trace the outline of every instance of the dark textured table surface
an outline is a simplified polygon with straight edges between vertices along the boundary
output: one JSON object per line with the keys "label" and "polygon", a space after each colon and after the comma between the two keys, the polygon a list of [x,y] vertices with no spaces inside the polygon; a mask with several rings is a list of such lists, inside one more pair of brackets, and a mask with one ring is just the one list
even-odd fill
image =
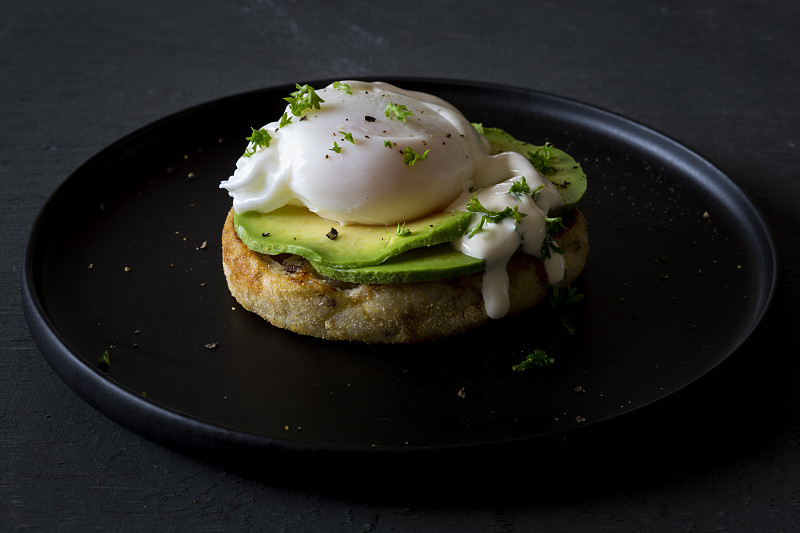
{"label": "dark textured table surface", "polygon": [[[800,519],[800,402],[798,249],[800,78],[800,7],[790,0],[711,2],[407,2],[400,7],[378,2],[282,2],[269,0],[133,2],[11,0],[0,7],[0,251],[0,529],[107,531],[136,529],[169,530],[523,531],[541,529],[796,530]],[[783,277],[772,310],[750,342],[702,380],[654,406],[601,426],[556,456],[521,455],[518,468],[478,469],[468,463],[446,473],[430,467],[430,475],[362,477],[341,472],[338,479],[314,480],[302,468],[277,475],[224,466],[173,451],[122,428],[93,409],[61,381],[41,355],[23,318],[20,286],[22,257],[30,227],[47,198],[81,163],[117,139],[153,121],[196,104],[253,89],[323,78],[377,78],[383,76],[429,77],[493,82],[553,93],[604,108],[646,124],[697,150],[730,176],[762,210],[774,233],[783,262]]]}

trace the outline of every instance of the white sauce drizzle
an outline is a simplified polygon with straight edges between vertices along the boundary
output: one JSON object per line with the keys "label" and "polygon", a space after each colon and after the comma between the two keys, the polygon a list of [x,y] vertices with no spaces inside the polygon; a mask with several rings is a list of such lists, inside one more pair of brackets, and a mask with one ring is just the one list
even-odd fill
{"label": "white sauce drizzle", "polygon": [[[547,224],[545,220],[550,209],[561,204],[561,197],[552,184],[541,176],[532,166],[525,177],[530,190],[535,190],[541,186],[535,196],[514,194],[509,192],[513,184],[521,181],[522,175],[510,178],[498,184],[477,190],[475,194],[482,206],[491,211],[502,211],[507,207],[516,208],[525,215],[518,224],[513,217],[504,218],[497,223],[486,222],[481,230],[472,236],[466,235],[451,243],[454,248],[466,255],[486,260],[486,267],[483,275],[482,292],[486,313],[491,318],[501,318],[507,314],[510,304],[507,264],[511,257],[520,249],[525,253],[540,258],[542,245],[547,235]],[[554,284],[563,280],[565,269],[564,259],[561,254],[554,253],[543,260],[548,277],[548,283]],[[467,192],[449,206],[448,210],[464,210],[473,193]],[[471,227],[479,223],[483,213],[473,213]]]}

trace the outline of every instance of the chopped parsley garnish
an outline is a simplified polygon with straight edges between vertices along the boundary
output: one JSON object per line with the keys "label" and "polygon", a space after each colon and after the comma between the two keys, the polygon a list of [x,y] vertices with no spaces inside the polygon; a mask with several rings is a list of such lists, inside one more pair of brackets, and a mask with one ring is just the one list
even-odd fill
{"label": "chopped parsley garnish", "polygon": [[385,115],[390,118],[395,118],[402,121],[405,125],[407,117],[416,115],[413,112],[409,111],[405,105],[400,104],[390,103],[387,107],[385,111]]}
{"label": "chopped parsley garnish", "polygon": [[552,236],[548,235],[545,238],[542,244],[541,253],[540,251],[541,256],[540,259],[546,259],[551,257],[553,252],[559,254],[563,254],[563,249],[557,246],[555,241]]}
{"label": "chopped parsley garnish", "polygon": [[337,89],[345,91],[348,95],[352,95],[351,87],[347,84],[339,81],[334,81],[332,85],[334,89]]}
{"label": "chopped parsley garnish", "polygon": [[388,140],[384,141],[384,146],[387,147],[391,148],[392,146],[392,142],[393,141]]}
{"label": "chopped parsley garnish", "polygon": [[547,225],[547,235],[543,241],[540,254],[542,259],[545,259],[551,257],[551,252],[554,252],[558,254],[563,254],[563,250],[559,247],[557,245],[553,237],[562,229],[565,228],[561,217],[545,217],[544,220]]}
{"label": "chopped parsley garnish", "polygon": [[572,325],[571,313],[570,312],[573,305],[583,299],[583,294],[577,292],[576,287],[564,287],[555,285],[548,296],[548,300],[560,320],[561,324],[567,332],[574,335],[574,329]]}
{"label": "chopped parsley garnish", "polygon": [[528,184],[525,177],[521,176],[521,180],[513,182],[509,190],[509,194],[516,196],[520,200],[522,196],[531,195],[535,201],[538,193],[548,185],[544,184],[544,183],[532,190]]}
{"label": "chopped parsley garnish", "polygon": [[334,141],[334,144],[332,148],[328,150],[333,151],[336,153],[341,153],[341,147],[339,147],[338,143]]}
{"label": "chopped parsley garnish", "polygon": [[338,131],[344,136],[344,139],[355,145],[355,142],[353,138],[352,133],[346,133],[342,131]]}
{"label": "chopped parsley garnish", "polygon": [[518,198],[531,193],[531,189],[527,184],[525,176],[521,176],[521,180],[512,182],[512,184],[508,192]]}
{"label": "chopped parsley garnish", "polygon": [[552,145],[548,143],[543,147],[538,149],[534,152],[528,151],[528,159],[536,169],[536,170],[542,174],[550,174],[556,171],[552,164],[556,158],[552,152]]}
{"label": "chopped parsley garnish", "polygon": [[410,230],[405,227],[405,222],[403,222],[402,225],[398,222],[396,233],[399,236],[407,236],[411,234],[411,230]]}
{"label": "chopped parsley garnish", "polygon": [[408,147],[403,150],[403,163],[409,166],[414,166],[418,160],[423,160],[427,159],[427,154],[429,153],[430,149],[427,150],[422,154],[417,153],[413,148]]}
{"label": "chopped parsley garnish", "polygon": [[110,369],[110,356],[108,350],[105,350],[103,354],[97,359],[96,363],[98,367],[104,371]]}
{"label": "chopped parsley garnish", "polygon": [[554,235],[562,229],[566,228],[563,222],[562,217],[545,217],[544,219],[548,226],[548,234]]}
{"label": "chopped parsley garnish", "polygon": [[552,365],[555,362],[553,358],[548,355],[544,350],[537,349],[532,353],[527,355],[525,359],[518,364],[513,366],[512,370],[516,372],[520,372],[528,369],[532,367],[543,367]]}
{"label": "chopped parsley garnish", "polygon": [[314,88],[307,84],[301,86],[296,83],[296,91],[292,92],[289,97],[283,99],[289,103],[291,113],[295,116],[301,116],[302,112],[308,109],[320,109],[320,104],[325,101],[317,95]]}
{"label": "chopped parsley garnish", "polygon": [[272,138],[266,129],[262,128],[258,130],[251,128],[252,132],[251,136],[246,138],[252,145],[251,149],[248,149],[243,155],[246,157],[250,157],[260,148],[264,148],[269,147]]}
{"label": "chopped parsley garnish", "polygon": [[[556,285],[551,287],[547,298],[554,311],[552,316],[558,319],[560,323],[569,334],[574,334],[574,329],[572,323],[571,309],[573,305],[583,299],[583,294],[579,293],[575,287]],[[554,358],[550,357],[544,350],[537,349],[518,364],[513,366],[512,370],[516,372],[523,371],[535,366],[538,367],[548,366],[554,363]]]}
{"label": "chopped parsley garnish", "polygon": [[287,125],[292,122],[292,117],[286,113],[284,113],[280,119],[279,128],[281,128]]}
{"label": "chopped parsley garnish", "polygon": [[474,193],[473,196],[466,205],[466,210],[475,213],[483,213],[479,223],[467,230],[467,234],[470,238],[483,229],[485,222],[497,223],[506,218],[511,217],[518,223],[527,215],[519,211],[517,205],[513,209],[508,206],[501,211],[495,211],[487,209],[482,205]]}

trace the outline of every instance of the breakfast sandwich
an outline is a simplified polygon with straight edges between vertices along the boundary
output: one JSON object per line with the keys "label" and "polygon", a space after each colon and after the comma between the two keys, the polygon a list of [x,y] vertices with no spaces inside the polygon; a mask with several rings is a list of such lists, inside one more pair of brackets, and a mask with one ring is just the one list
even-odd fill
{"label": "breakfast sandwich", "polygon": [[551,144],[534,145],[514,138],[502,130],[471,123],[453,105],[433,95],[406,90],[381,82],[343,81],[318,90],[297,84],[280,119],[253,131],[231,177],[221,183],[234,201],[223,225],[223,268],[231,293],[241,305],[278,327],[319,338],[377,343],[415,343],[443,338],[530,308],[545,299],[549,290],[570,285],[582,272],[588,255],[588,224],[576,205],[586,189],[586,177],[577,161]]}

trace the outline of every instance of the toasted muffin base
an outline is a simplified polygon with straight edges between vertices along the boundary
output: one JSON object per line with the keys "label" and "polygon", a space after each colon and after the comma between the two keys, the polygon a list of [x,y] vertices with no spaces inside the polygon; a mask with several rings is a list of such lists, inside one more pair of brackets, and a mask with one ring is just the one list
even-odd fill
{"label": "toasted muffin base", "polygon": [[[471,329],[490,320],[484,309],[482,293],[482,272],[438,281],[392,284],[359,284],[335,281],[319,275],[306,260],[299,256],[287,254],[272,256],[257,253],[246,247],[235,231],[232,208],[224,223],[222,234],[222,263],[230,292],[242,307],[260,316],[275,326],[301,334],[331,340],[344,340],[368,343],[416,343],[435,340]],[[507,267],[510,283],[510,315],[538,304],[546,297],[547,277],[542,263],[527,254],[516,254]],[[555,237],[563,251],[567,269],[566,284],[574,281],[583,270],[589,251],[587,221],[576,209],[566,229]]]}

